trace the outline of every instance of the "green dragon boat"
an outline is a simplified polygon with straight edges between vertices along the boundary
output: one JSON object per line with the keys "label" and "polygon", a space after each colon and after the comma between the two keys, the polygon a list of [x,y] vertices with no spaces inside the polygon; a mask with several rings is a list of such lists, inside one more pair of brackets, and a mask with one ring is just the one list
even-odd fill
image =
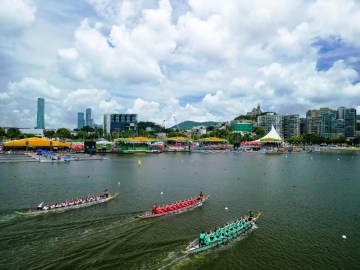
{"label": "green dragon boat", "polygon": [[261,216],[262,212],[259,212],[254,215],[253,214],[252,220],[241,225],[239,230],[234,233],[232,233],[226,237],[223,238],[218,240],[211,240],[209,244],[200,246],[199,243],[199,239],[196,239],[189,244],[185,249],[180,251],[184,254],[189,254],[198,253],[215,247],[221,245],[225,244],[232,240],[239,238],[242,235],[244,235],[251,230],[254,226],[259,217]]}

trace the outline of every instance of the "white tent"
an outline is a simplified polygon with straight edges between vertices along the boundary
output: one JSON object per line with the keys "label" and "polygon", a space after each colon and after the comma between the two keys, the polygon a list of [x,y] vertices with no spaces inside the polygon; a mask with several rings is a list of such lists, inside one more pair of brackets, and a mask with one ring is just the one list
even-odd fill
{"label": "white tent", "polygon": [[263,137],[256,141],[265,142],[283,142],[283,140],[280,136],[276,130],[273,125],[270,131],[270,132]]}

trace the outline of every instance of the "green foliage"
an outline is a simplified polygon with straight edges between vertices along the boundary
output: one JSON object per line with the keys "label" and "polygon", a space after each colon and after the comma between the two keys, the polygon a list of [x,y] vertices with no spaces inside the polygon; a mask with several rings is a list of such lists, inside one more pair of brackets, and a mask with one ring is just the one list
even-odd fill
{"label": "green foliage", "polygon": [[262,114],[256,116],[250,115],[240,115],[233,120],[246,120],[255,121],[255,122],[257,121],[257,117],[260,116],[267,114],[269,112],[265,112],[261,113]]}
{"label": "green foliage", "polygon": [[9,128],[7,131],[7,132],[6,136],[12,139],[19,138],[21,134],[20,130],[17,128]]}
{"label": "green foliage", "polygon": [[62,139],[72,138],[71,132],[68,129],[64,128],[59,128],[56,132],[56,136]]}
{"label": "green foliage", "polygon": [[172,130],[167,134],[167,137],[185,137],[187,136],[183,133],[177,130],[176,131]]}
{"label": "green foliage", "polygon": [[1,138],[2,136],[6,136],[6,133],[4,128],[0,127],[0,134]]}
{"label": "green foliage", "polygon": [[360,143],[360,137],[356,137],[352,140],[352,144],[357,145],[359,145]]}
{"label": "green foliage", "polygon": [[247,115],[241,115],[237,117],[233,120],[246,120],[257,121],[257,116]]}
{"label": "green foliage", "polygon": [[35,135],[30,133],[23,133],[19,135],[19,139],[30,138],[35,137]]}
{"label": "green foliage", "polygon": [[139,122],[138,124],[138,128],[139,132],[143,130],[146,131],[146,128],[150,127],[152,130],[152,132],[160,132],[164,131],[164,128],[161,126],[155,123],[151,122]]}
{"label": "green foliage", "polygon": [[82,131],[90,132],[94,132],[95,131],[94,128],[93,128],[89,126],[84,126],[82,129]]}
{"label": "green foliage", "polygon": [[256,137],[260,138],[266,135],[264,134],[266,133],[264,129],[260,127],[256,127],[254,130],[255,134],[256,132]]}
{"label": "green foliage", "polygon": [[199,126],[204,126],[206,127],[210,126],[214,126],[218,124],[218,122],[209,121],[207,122],[201,122],[189,121],[185,121],[173,126],[172,128],[179,128],[181,130],[190,130],[194,127]]}
{"label": "green foliage", "polygon": [[44,130],[43,132],[45,137],[50,138],[54,138],[55,136],[55,131],[51,130]]}
{"label": "green foliage", "polygon": [[302,136],[298,136],[285,140],[288,142],[292,144],[299,145],[306,145],[304,144],[311,145],[330,144],[343,144],[348,143],[345,137],[331,137],[325,138],[315,135],[311,134],[307,134]]}

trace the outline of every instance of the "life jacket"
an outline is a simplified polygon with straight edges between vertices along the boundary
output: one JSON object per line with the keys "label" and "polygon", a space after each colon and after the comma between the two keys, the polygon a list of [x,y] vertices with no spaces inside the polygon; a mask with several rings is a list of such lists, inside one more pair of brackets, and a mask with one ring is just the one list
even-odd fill
{"label": "life jacket", "polygon": [[154,204],[152,207],[152,209],[154,212],[157,208],[158,207]]}
{"label": "life jacket", "polygon": [[161,210],[160,209],[156,209],[156,214],[160,214],[161,212]]}

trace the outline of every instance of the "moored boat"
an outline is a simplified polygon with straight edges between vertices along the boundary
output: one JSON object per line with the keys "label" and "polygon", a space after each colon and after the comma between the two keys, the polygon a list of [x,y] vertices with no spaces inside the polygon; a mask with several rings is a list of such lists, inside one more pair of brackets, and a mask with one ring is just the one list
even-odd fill
{"label": "moored boat", "polygon": [[208,242],[204,241],[204,242],[201,246],[199,242],[199,239],[196,239],[189,244],[185,249],[180,251],[184,254],[187,254],[198,253],[217,246],[220,245],[227,243],[230,241],[240,237],[240,236],[245,234],[252,229],[255,224],[257,220],[261,215],[263,213],[259,212],[258,213],[253,215],[251,221],[236,225],[226,232],[226,236],[219,237],[219,239],[216,239],[216,237],[212,240]]}
{"label": "moored boat", "polygon": [[198,199],[197,202],[188,206],[184,207],[174,210],[160,213],[156,214],[153,214],[152,211],[148,211],[138,217],[143,219],[159,217],[163,216],[167,216],[172,215],[184,213],[192,210],[198,207],[200,207],[209,199],[210,195],[205,195],[201,198],[203,199]]}
{"label": "moored boat", "polygon": [[23,212],[19,211],[15,211],[16,214],[23,216],[33,216],[46,214],[51,213],[59,213],[64,212],[69,210],[83,208],[99,204],[107,202],[115,198],[119,195],[119,193],[111,194],[109,192],[108,197],[104,197],[98,200],[81,203],[68,206],[45,210],[30,209],[29,211]]}

